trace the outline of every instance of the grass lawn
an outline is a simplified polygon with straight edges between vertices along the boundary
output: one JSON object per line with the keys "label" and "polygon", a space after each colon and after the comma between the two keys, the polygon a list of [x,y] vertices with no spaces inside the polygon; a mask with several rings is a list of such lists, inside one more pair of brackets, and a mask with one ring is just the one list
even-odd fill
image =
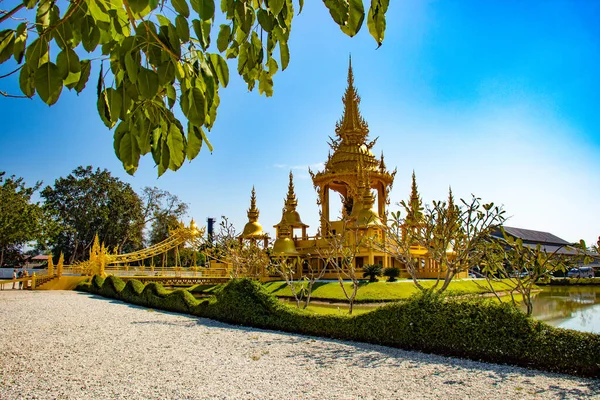
{"label": "grass lawn", "polygon": [[[370,283],[365,281],[361,281],[356,300],[358,302],[380,302],[406,299],[420,290],[413,284],[412,280],[405,279],[394,282],[380,282]],[[453,295],[458,295],[481,294],[491,292],[487,282],[482,279],[466,279],[464,280],[455,280],[451,282],[447,290],[448,294]],[[339,301],[347,301],[337,281],[326,281],[324,282],[318,282],[314,285],[312,293],[312,299],[316,300]],[[292,293],[286,283],[281,281],[276,281],[263,284],[269,292],[276,296],[283,297],[292,297]],[[497,281],[492,283],[496,291],[501,292],[511,289],[504,281]],[[434,286],[435,280],[422,280],[421,284],[426,287]],[[348,282],[344,285],[349,292],[351,289],[352,283]]]}

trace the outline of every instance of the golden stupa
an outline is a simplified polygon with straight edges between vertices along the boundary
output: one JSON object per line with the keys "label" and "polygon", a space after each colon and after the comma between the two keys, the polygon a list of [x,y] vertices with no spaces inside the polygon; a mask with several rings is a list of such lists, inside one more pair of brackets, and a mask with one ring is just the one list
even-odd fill
{"label": "golden stupa", "polygon": [[[344,109],[342,117],[335,125],[335,138],[330,137],[330,153],[322,171],[313,172],[309,169],[317,196],[317,203],[320,208],[320,226],[314,236],[308,236],[307,231],[308,225],[304,224],[297,210],[298,202],[295,192],[292,173],[290,170],[287,196],[285,199],[280,222],[273,226],[276,230],[276,237],[269,254],[274,257],[301,257],[304,270],[295,271],[298,278],[309,270],[318,271],[328,267],[323,256],[331,245],[330,238],[346,234],[345,243],[358,249],[354,254],[353,265],[359,273],[364,265],[373,264],[381,264],[384,268],[394,266],[404,269],[402,265],[393,257],[370,246],[368,241],[356,242],[358,237],[376,237],[383,238],[386,221],[386,208],[389,204],[389,196],[396,172],[387,170],[382,152],[379,159],[371,152],[378,139],[369,141],[369,127],[359,111],[360,98],[354,86],[354,76],[350,59],[347,80],[347,86],[343,98]],[[266,248],[267,237],[258,221],[255,193],[253,188],[247,223],[239,240],[264,240]],[[427,258],[426,252],[415,252],[415,257],[419,258],[423,267],[420,273],[421,277],[436,277],[440,269]],[[338,219],[332,219],[330,212],[330,200],[331,190],[340,195],[342,200],[342,216]],[[336,278],[336,272],[327,270],[324,278]],[[271,278],[266,275],[263,279]]]}

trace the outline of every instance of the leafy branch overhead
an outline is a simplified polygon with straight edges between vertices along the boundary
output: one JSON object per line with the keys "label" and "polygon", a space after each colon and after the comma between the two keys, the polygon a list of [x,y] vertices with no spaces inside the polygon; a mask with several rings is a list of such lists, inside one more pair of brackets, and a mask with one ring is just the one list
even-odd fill
{"label": "leafy branch overhead", "polygon": [[[55,0],[25,0],[10,11],[0,11],[0,24],[12,26],[0,31],[0,64],[12,58],[18,66],[13,72],[18,72],[20,88],[25,96],[32,97],[36,94],[48,105],[56,104],[64,87],[79,93],[87,86],[92,72],[92,60],[97,72],[97,110],[107,128],[114,129],[114,148],[126,171],[132,175],[136,170],[141,156],[150,153],[158,167],[159,177],[168,169],[178,170],[186,159],[191,160],[197,156],[204,144],[213,151],[205,132],[213,127],[219,104],[219,88],[228,86],[230,60],[237,60],[236,71],[252,91],[258,82],[259,94],[273,95],[273,77],[279,68],[286,70],[290,59],[289,40],[296,5],[300,14],[305,0],[221,0],[219,12],[214,0],[74,0],[63,3]],[[353,36],[359,31],[365,18],[364,0],[323,0],[333,19],[345,34]],[[389,0],[372,0],[366,17],[368,30],[380,46],[383,40]],[[187,121],[178,119],[174,112],[177,103]],[[36,19],[17,24],[20,13]]]}

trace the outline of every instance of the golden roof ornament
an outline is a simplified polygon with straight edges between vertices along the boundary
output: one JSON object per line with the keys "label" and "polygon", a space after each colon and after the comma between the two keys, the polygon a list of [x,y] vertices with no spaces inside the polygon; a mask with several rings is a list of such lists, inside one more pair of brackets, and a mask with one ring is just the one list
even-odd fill
{"label": "golden roof ornament", "polygon": [[306,227],[308,226],[302,222],[299,214],[296,210],[297,204],[298,204],[295,193],[295,189],[293,181],[293,174],[291,170],[289,176],[288,192],[284,207],[282,213],[282,218],[279,224],[275,225],[274,227],[278,228],[278,236],[279,238],[283,226],[286,225],[293,229],[293,228],[297,228]]}
{"label": "golden roof ornament", "polygon": [[352,68],[351,57],[350,55],[349,61],[348,76],[347,80],[348,84],[343,98],[344,108],[344,113],[341,120],[336,125],[336,134],[344,141],[354,145],[364,143],[369,131],[368,126],[366,122],[361,115],[359,110],[360,98],[354,86],[354,78]]}
{"label": "golden roof ornament", "polygon": [[241,235],[242,238],[261,238],[265,236],[262,226],[258,221],[259,214],[259,210],[256,206],[256,194],[254,186],[253,186],[251,194],[251,202],[250,207],[247,212],[249,222],[245,226],[243,231]]}
{"label": "golden roof ornament", "polygon": [[289,178],[288,191],[287,198],[285,203],[287,210],[295,210],[296,206],[297,206],[297,202],[293,180],[293,174],[291,170],[290,169]]}

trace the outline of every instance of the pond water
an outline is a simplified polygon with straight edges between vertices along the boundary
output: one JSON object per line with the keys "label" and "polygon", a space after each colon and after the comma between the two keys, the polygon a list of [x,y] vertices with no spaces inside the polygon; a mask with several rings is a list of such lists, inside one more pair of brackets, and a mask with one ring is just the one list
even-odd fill
{"label": "pond water", "polygon": [[[587,286],[569,287],[547,286],[533,298],[533,317],[556,327],[566,328],[586,332],[600,333],[600,286]],[[347,304],[326,304],[314,302],[309,306],[309,310],[322,314],[347,314]],[[355,304],[354,309],[354,314],[360,314],[371,311],[379,306],[374,304]],[[293,306],[293,302],[285,301]]]}
{"label": "pond water", "polygon": [[545,322],[553,326],[587,332],[600,333],[600,287],[596,286],[585,286],[571,287],[549,286],[544,288],[541,292],[537,294],[533,300],[533,317],[537,319]]}

